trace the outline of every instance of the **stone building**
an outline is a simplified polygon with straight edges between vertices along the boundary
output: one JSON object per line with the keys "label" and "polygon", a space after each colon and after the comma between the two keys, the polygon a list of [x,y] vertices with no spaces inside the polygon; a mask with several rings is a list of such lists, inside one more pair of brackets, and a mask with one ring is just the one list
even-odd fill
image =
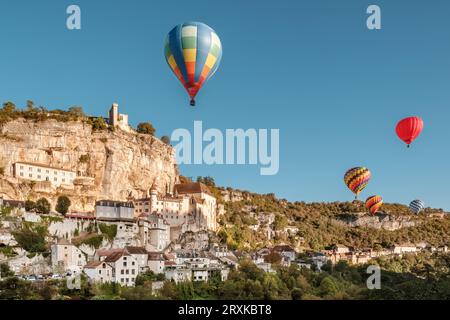
{"label": "stone building", "polygon": [[14,177],[19,179],[40,182],[46,181],[50,183],[54,186],[58,187],[62,185],[73,186],[73,182],[76,177],[76,173],[73,171],[60,168],[53,167],[42,164],[23,162],[17,162],[13,164],[13,173]]}
{"label": "stone building", "polygon": [[107,120],[108,124],[114,127],[117,127],[124,131],[129,132],[131,131],[131,128],[128,123],[128,115],[119,113],[119,105],[116,103],[114,103],[111,108],[109,112],[109,117]]}

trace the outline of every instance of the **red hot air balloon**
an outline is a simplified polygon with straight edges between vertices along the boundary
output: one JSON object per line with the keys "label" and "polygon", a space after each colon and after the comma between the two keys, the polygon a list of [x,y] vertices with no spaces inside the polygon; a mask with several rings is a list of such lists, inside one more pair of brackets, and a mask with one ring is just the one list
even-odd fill
{"label": "red hot air balloon", "polygon": [[404,141],[409,147],[412,142],[418,137],[423,129],[424,125],[423,120],[418,117],[410,117],[400,121],[397,125],[396,132],[400,139]]}

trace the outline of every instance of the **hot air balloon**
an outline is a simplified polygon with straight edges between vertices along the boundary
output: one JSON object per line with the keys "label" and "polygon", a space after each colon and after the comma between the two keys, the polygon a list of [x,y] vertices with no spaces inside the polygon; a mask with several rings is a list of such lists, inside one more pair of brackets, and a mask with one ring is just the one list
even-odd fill
{"label": "hot air balloon", "polygon": [[378,212],[383,203],[383,200],[381,196],[379,196],[375,195],[368,198],[367,197],[366,204],[365,204],[370,213],[375,214]]}
{"label": "hot air balloon", "polygon": [[355,199],[357,199],[358,195],[367,185],[371,177],[371,173],[367,168],[363,167],[356,167],[351,169],[346,172],[344,177],[344,181],[348,188],[354,193],[356,194]]}
{"label": "hot air balloon", "polygon": [[409,207],[412,212],[416,214],[419,214],[425,207],[425,205],[423,201],[419,200],[414,200],[410,203]]}
{"label": "hot air balloon", "polygon": [[410,117],[402,120],[397,124],[396,128],[396,132],[400,139],[404,141],[407,145],[409,147],[412,142],[418,137],[423,129],[424,125],[423,120],[418,117]]}
{"label": "hot air balloon", "polygon": [[222,46],[219,38],[215,31],[204,23],[196,22],[187,22],[179,25],[172,29],[168,35],[165,42],[165,54],[166,60],[169,66],[186,89],[191,99],[190,105],[195,107],[195,97],[204,84],[212,77],[217,70],[220,64],[222,55]]}

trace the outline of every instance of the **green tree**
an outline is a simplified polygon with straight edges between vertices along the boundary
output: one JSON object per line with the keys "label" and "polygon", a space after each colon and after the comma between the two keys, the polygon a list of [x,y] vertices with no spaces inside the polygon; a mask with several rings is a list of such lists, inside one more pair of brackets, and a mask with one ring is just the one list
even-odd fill
{"label": "green tree", "polygon": [[35,202],[30,200],[26,200],[25,203],[25,209],[27,212],[31,212],[35,210],[36,208],[36,204]]}
{"label": "green tree", "polygon": [[141,134],[146,134],[154,136],[152,135],[154,135],[156,131],[154,127],[149,122],[145,122],[143,123],[139,123],[137,128],[137,132]]}
{"label": "green tree", "polygon": [[3,102],[3,107],[2,111],[7,115],[11,115],[16,109],[16,105],[14,103],[10,102],[5,102],[4,104]]}
{"label": "green tree", "polygon": [[81,118],[85,117],[85,115],[82,107],[80,106],[73,106],[68,109],[68,113],[72,116],[77,118]]}
{"label": "green tree", "polygon": [[46,198],[40,198],[36,203],[36,212],[42,214],[49,214],[51,209],[51,206],[49,202]]}
{"label": "green tree", "polygon": [[57,212],[61,214],[66,215],[71,205],[71,201],[70,200],[67,196],[63,195],[64,196],[59,196],[57,200],[56,208],[55,208]]}

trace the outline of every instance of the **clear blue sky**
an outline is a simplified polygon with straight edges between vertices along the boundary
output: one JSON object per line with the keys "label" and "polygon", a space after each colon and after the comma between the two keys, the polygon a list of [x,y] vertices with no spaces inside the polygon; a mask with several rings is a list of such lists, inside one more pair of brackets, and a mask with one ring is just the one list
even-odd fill
{"label": "clear blue sky", "polygon": [[[344,171],[354,166],[368,166],[374,177],[360,198],[379,193],[388,202],[408,203],[418,197],[428,205],[450,210],[449,128],[450,114],[450,2],[445,0],[423,1],[340,0],[274,1],[249,0],[243,1],[169,1],[43,0],[39,1],[1,0],[0,5],[0,102],[11,100],[22,107],[28,99],[49,108],[65,108],[80,104],[89,114],[105,114],[112,102],[118,102],[134,126],[145,119],[156,125],[158,135],[170,135],[175,128],[192,128],[194,120],[202,120],[207,128],[280,128],[280,170],[277,176],[260,176],[258,166],[181,166],[182,174],[189,176],[212,175],[218,184],[264,193],[274,192],[280,197],[291,200],[316,201],[352,200],[353,196],[343,183]],[[205,22],[216,30],[222,40],[224,53],[221,67],[198,95],[198,108],[189,108],[186,94],[167,66],[163,54],[163,41],[168,31],[177,24],[192,20]],[[396,136],[394,130],[397,121],[409,115],[419,115],[425,120],[425,130],[409,151]],[[366,27],[366,8],[371,4],[379,4],[382,10],[382,31],[369,31]],[[71,4],[80,5],[82,12],[82,31],[66,30],[66,7]]]}

